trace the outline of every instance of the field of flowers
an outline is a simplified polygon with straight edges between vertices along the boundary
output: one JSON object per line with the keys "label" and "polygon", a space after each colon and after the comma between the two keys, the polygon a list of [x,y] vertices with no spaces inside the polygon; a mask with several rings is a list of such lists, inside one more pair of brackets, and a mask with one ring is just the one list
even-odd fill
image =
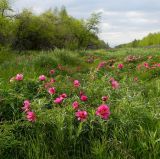
{"label": "field of flowers", "polygon": [[5,49],[0,51],[0,159],[142,159],[156,159],[160,158],[160,49],[120,49],[88,51],[81,51],[73,52],[65,50],[60,50],[41,52],[31,51],[19,53]]}

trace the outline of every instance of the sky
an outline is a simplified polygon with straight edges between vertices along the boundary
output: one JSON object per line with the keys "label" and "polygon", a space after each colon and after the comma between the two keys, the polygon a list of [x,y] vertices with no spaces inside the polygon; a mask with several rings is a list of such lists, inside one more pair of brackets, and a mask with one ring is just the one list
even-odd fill
{"label": "sky", "polygon": [[57,7],[65,6],[69,14],[74,17],[81,19],[81,18],[86,19],[94,12],[101,12],[101,20],[99,37],[106,42],[108,42],[112,47],[121,44],[129,42],[135,39],[140,39],[147,35],[151,32],[160,32],[160,0],[14,0],[13,5],[14,10],[20,12],[23,8],[27,8],[31,9],[36,13],[40,13],[45,11],[45,10]]}

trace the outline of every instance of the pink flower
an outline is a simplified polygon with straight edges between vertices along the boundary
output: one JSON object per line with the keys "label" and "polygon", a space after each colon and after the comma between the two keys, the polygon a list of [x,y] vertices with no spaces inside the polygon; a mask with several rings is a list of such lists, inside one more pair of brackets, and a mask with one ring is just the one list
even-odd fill
{"label": "pink flower", "polygon": [[109,97],[107,96],[103,96],[102,99],[102,101],[107,101]]}
{"label": "pink flower", "polygon": [[144,64],[144,67],[149,68],[149,65],[146,61]]}
{"label": "pink flower", "polygon": [[87,101],[88,99],[89,98],[85,95],[83,95],[80,97],[81,101]]}
{"label": "pink flower", "polygon": [[102,62],[100,62],[98,66],[98,69],[103,68],[106,64],[106,62],[104,61]]}
{"label": "pink flower", "polygon": [[40,81],[45,81],[46,80],[46,76],[42,75],[40,75],[39,78]]}
{"label": "pink flower", "polygon": [[50,81],[50,83],[54,83],[55,81],[55,79],[51,78]]}
{"label": "pink flower", "polygon": [[23,74],[17,74],[15,78],[17,81],[22,81],[23,79]]}
{"label": "pink flower", "polygon": [[76,101],[74,101],[72,105],[73,109],[78,109],[79,105],[80,104]]}
{"label": "pink flower", "polygon": [[52,95],[56,93],[54,92],[56,92],[54,87],[52,87],[48,89],[48,93]]}
{"label": "pink flower", "polygon": [[118,64],[118,68],[121,69],[123,69],[124,65],[122,64]]}
{"label": "pink flower", "polygon": [[110,110],[108,106],[104,104],[103,104],[99,106],[96,111],[96,115],[101,117],[103,119],[108,119],[110,115]]}
{"label": "pink flower", "polygon": [[27,111],[27,116],[26,116],[28,121],[33,122],[37,121],[36,120],[36,116],[34,112],[30,111],[28,113]]}
{"label": "pink flower", "polygon": [[86,111],[79,111],[75,113],[75,117],[76,116],[78,120],[83,121],[85,121],[86,120],[88,115]]}
{"label": "pink flower", "polygon": [[51,72],[50,73],[51,75],[55,73],[55,70],[53,69],[49,71]]}
{"label": "pink flower", "polygon": [[80,82],[78,80],[74,80],[74,87],[79,87],[80,86]]}
{"label": "pink flower", "polygon": [[67,94],[64,93],[60,95],[60,97],[65,98],[67,98]]}
{"label": "pink flower", "polygon": [[113,80],[111,83],[113,89],[118,89],[119,87],[119,83],[117,81]]}
{"label": "pink flower", "polygon": [[62,103],[62,102],[64,98],[63,97],[59,97],[55,99],[54,102],[54,103],[58,104]]}
{"label": "pink flower", "polygon": [[156,67],[160,67],[160,63],[156,65],[158,66]]}
{"label": "pink flower", "polygon": [[29,100],[25,100],[23,104],[22,110],[26,112],[30,110],[30,106],[31,104]]}

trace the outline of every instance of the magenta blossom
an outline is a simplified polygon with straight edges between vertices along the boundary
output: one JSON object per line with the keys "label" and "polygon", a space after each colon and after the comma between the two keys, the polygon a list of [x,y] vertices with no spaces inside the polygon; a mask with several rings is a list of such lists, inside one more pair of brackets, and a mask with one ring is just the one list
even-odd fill
{"label": "magenta blossom", "polygon": [[78,80],[74,80],[74,87],[79,87],[80,86],[80,82]]}
{"label": "magenta blossom", "polygon": [[61,94],[60,97],[64,98],[62,99],[67,98],[67,94],[65,93]]}
{"label": "magenta blossom", "polygon": [[39,78],[40,81],[45,81],[46,80],[46,76],[44,75],[40,75]]}
{"label": "magenta blossom", "polygon": [[54,102],[54,103],[59,104],[61,104],[63,102],[64,98],[63,97],[59,97],[55,99]]}
{"label": "magenta blossom", "polygon": [[78,120],[83,121],[85,121],[87,119],[88,113],[85,111],[79,111],[75,113],[75,117],[76,116]]}
{"label": "magenta blossom", "polygon": [[144,66],[145,68],[149,68],[149,64],[146,62],[145,61]]}
{"label": "magenta blossom", "polygon": [[52,87],[48,89],[48,93],[52,95],[55,94],[56,91],[54,87]]}
{"label": "magenta blossom", "polygon": [[24,80],[23,79],[23,74],[17,74],[15,78],[15,80],[20,81]]}
{"label": "magenta blossom", "polygon": [[101,62],[100,62],[97,68],[99,69],[105,67],[106,63],[105,61]]}
{"label": "magenta blossom", "polygon": [[76,109],[74,110],[78,109],[79,105],[80,104],[76,101],[74,101],[72,105],[73,109]]}
{"label": "magenta blossom", "polygon": [[89,98],[85,95],[83,95],[80,97],[81,101],[87,101],[88,99]]}
{"label": "magenta blossom", "polygon": [[28,111],[26,116],[28,121],[33,122],[37,121],[36,120],[36,116],[34,112],[30,111],[29,112]]}
{"label": "magenta blossom", "polygon": [[102,101],[107,101],[109,97],[107,96],[103,96],[102,99]]}
{"label": "magenta blossom", "polygon": [[51,71],[50,69],[50,73],[52,76],[55,72],[55,70],[53,68]]}
{"label": "magenta blossom", "polygon": [[103,104],[99,106],[96,111],[96,115],[101,117],[103,119],[108,119],[110,115],[110,110],[108,106],[104,104]]}
{"label": "magenta blossom", "polygon": [[123,69],[124,67],[124,65],[122,64],[118,64],[118,69]]}
{"label": "magenta blossom", "polygon": [[25,100],[23,104],[22,110],[25,112],[28,112],[30,110],[30,106],[31,104],[29,100]]}

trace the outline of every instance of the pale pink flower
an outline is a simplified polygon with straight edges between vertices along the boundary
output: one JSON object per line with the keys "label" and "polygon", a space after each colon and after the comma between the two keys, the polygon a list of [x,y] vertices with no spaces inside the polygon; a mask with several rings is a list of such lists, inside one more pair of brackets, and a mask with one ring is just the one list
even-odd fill
{"label": "pale pink flower", "polygon": [[103,119],[108,119],[110,115],[110,110],[108,106],[104,104],[103,104],[99,106],[96,111],[96,115],[101,117]]}
{"label": "pale pink flower", "polygon": [[75,117],[76,116],[78,120],[83,121],[85,121],[86,120],[88,115],[86,111],[79,111],[75,113]]}
{"label": "pale pink flower", "polygon": [[54,83],[55,81],[55,79],[51,78],[50,81],[50,83]]}
{"label": "pale pink flower", "polygon": [[45,81],[46,80],[46,76],[44,75],[40,75],[39,78],[40,81]]}
{"label": "pale pink flower", "polygon": [[124,67],[124,65],[122,64],[118,64],[118,68],[121,69],[125,68]]}
{"label": "pale pink flower", "polygon": [[87,101],[88,99],[89,98],[85,95],[83,95],[80,97],[81,101]]}
{"label": "pale pink flower", "polygon": [[118,89],[119,87],[119,83],[117,81],[113,80],[111,83],[113,89]]}
{"label": "pale pink flower", "polygon": [[17,81],[22,81],[23,79],[23,74],[17,74],[15,78]]}
{"label": "pale pink flower", "polygon": [[160,67],[160,63],[156,65],[158,66],[156,67]]}
{"label": "pale pink flower", "polygon": [[33,122],[37,121],[36,120],[36,116],[34,112],[30,111],[29,112],[28,111],[26,116],[28,121]]}
{"label": "pale pink flower", "polygon": [[72,105],[73,109],[78,109],[79,105],[80,104],[76,101],[74,101]]}
{"label": "pale pink flower", "polygon": [[99,69],[105,67],[106,63],[105,61],[101,62],[100,62],[97,68]]}
{"label": "pale pink flower", "polygon": [[74,87],[79,87],[80,86],[80,82],[78,80],[74,80]]}
{"label": "pale pink flower", "polygon": [[52,95],[55,94],[56,91],[54,87],[52,87],[48,89],[48,93]]}

